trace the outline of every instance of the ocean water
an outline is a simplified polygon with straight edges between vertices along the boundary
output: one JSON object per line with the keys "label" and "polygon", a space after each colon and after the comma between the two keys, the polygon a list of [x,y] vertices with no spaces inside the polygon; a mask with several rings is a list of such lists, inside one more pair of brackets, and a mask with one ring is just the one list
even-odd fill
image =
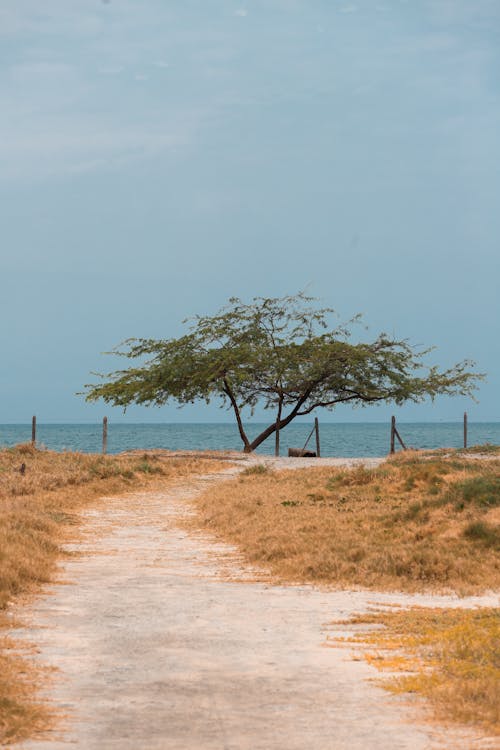
{"label": "ocean water", "polygon": [[[230,423],[201,423],[131,424],[110,422],[108,429],[108,453],[118,453],[125,450],[163,448],[174,450],[241,450],[242,445],[235,425]],[[390,436],[390,423],[320,423],[321,455],[344,457],[383,456],[389,452]],[[58,451],[100,452],[102,447],[102,424],[38,424],[37,429],[37,444]],[[398,423],[398,429],[407,447],[426,449],[463,446],[463,426],[461,422],[437,423]],[[488,443],[500,445],[500,422],[486,423],[468,423],[468,446]],[[292,423],[281,432],[281,454],[286,456],[289,447],[302,448],[313,426],[312,423]],[[0,425],[0,446],[4,447],[31,440],[31,424],[6,425]],[[274,455],[274,435],[258,448],[257,453]],[[267,424],[248,424],[248,433],[250,438],[258,434]],[[308,445],[314,450],[314,435]]]}

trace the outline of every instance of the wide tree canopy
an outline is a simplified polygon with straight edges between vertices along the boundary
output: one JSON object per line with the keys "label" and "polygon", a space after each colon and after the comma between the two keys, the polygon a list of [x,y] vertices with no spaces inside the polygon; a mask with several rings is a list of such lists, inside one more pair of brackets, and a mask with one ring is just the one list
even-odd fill
{"label": "wide tree canopy", "polygon": [[[101,382],[85,386],[87,401],[101,400],[125,408],[131,404],[164,405],[170,398],[182,405],[203,399],[208,403],[215,399],[233,410],[245,452],[253,451],[277,429],[283,429],[296,417],[308,414],[320,407],[331,409],[341,403],[364,405],[377,402],[417,402],[440,395],[472,395],[481,376],[470,372],[473,363],[466,360],[444,371],[424,364],[423,359],[430,350],[417,350],[405,340],[397,340],[382,333],[372,341],[354,344],[350,339],[351,330],[359,315],[346,324],[331,328],[328,323],[333,313],[330,308],[317,308],[314,299],[301,294],[280,298],[255,298],[250,305],[231,297],[227,306],[214,316],[196,316],[185,336],[168,340],[130,339],[114,350],[115,354],[138,361],[137,365],[101,376]],[[276,412],[269,426],[250,442],[242,421],[242,411],[247,408],[254,409],[259,404]]]}

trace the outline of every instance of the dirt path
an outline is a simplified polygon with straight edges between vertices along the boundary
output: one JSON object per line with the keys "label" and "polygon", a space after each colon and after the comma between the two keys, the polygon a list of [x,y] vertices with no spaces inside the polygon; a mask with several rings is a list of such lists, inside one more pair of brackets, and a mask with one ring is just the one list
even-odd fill
{"label": "dirt path", "polygon": [[[240,568],[235,551],[200,535],[188,534],[176,525],[177,518],[190,510],[186,498],[223,474],[194,480],[169,491],[106,499],[86,514],[85,537],[76,548],[79,554],[65,563],[61,574],[65,585],[56,584],[31,607],[32,627],[18,634],[40,645],[40,660],[58,668],[48,696],[68,715],[62,730],[45,740],[26,743],[22,747],[36,750],[78,748],[85,750],[319,750],[393,750],[466,747],[464,735],[440,731],[416,720],[415,708],[368,682],[374,671],[363,661],[352,661],[350,649],[325,648],[329,622],[367,608],[372,602],[409,602],[410,597],[357,592],[322,592],[306,586],[277,587]],[[435,598],[412,597],[412,601],[437,603]],[[458,600],[439,599],[444,605]]]}

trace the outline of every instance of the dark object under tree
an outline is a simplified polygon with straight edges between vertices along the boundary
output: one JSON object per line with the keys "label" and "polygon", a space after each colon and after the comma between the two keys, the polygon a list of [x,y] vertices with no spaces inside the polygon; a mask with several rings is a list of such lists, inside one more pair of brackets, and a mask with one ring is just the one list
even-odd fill
{"label": "dark object under tree", "polygon": [[[426,366],[423,360],[430,350],[418,351],[405,340],[397,340],[383,333],[371,342],[352,343],[350,339],[352,326],[360,317],[331,329],[328,322],[334,311],[329,308],[316,308],[314,299],[301,293],[281,298],[255,298],[249,305],[233,297],[228,305],[214,316],[196,316],[187,334],[174,340],[129,339],[111,353],[138,361],[138,365],[99,376],[103,382],[86,385],[86,398],[90,401],[101,399],[115,406],[125,407],[134,404],[162,406],[171,398],[183,406],[201,399],[208,403],[216,398],[233,411],[245,452],[252,452],[277,429],[281,430],[297,417],[307,415],[317,408],[333,409],[337,404],[367,405],[378,402],[391,402],[399,405],[409,401],[418,402],[440,395],[472,395],[481,376],[468,371],[474,365],[469,359],[441,372],[436,366]],[[243,425],[242,410],[255,408],[259,404],[276,412],[276,417],[258,436],[250,440]]]}

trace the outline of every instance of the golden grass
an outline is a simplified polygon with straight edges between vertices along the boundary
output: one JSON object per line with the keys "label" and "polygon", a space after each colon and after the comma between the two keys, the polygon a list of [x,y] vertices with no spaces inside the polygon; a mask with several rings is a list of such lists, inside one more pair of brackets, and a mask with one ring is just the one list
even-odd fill
{"label": "golden grass", "polygon": [[9,745],[13,742],[41,732],[50,725],[53,715],[42,703],[37,701],[35,697],[46,676],[35,664],[17,653],[15,645],[10,638],[0,637],[0,745]]}
{"label": "golden grass", "polygon": [[278,580],[398,590],[452,590],[465,594],[497,588],[500,583],[500,460],[493,452],[488,461],[477,457],[469,459],[457,452],[451,454],[406,452],[373,469],[311,468],[277,472],[257,471],[247,472],[234,481],[215,486],[196,499],[197,516],[193,521],[239,547],[249,563],[267,568]]}
{"label": "golden grass", "polygon": [[355,616],[348,623],[376,625],[384,628],[361,633],[349,640],[369,648],[364,657],[379,669],[406,673],[402,675],[393,675],[380,683],[387,689],[396,693],[415,693],[424,697],[430,702],[436,718],[446,721],[450,720],[480,727],[491,733],[500,734],[500,609],[484,608],[472,610],[424,608],[417,607],[410,609],[400,609]]}
{"label": "golden grass", "polygon": [[[51,580],[62,555],[62,543],[78,533],[79,511],[97,497],[150,486],[161,487],[197,472],[207,472],[219,469],[215,462],[189,455],[182,457],[140,452],[118,456],[104,456],[74,453],[56,453],[44,450],[36,450],[29,444],[0,451],[0,628],[8,627],[9,621],[5,614],[8,604],[20,595],[36,592],[40,585]],[[50,723],[51,714],[47,707],[36,701],[36,690],[41,680],[40,673],[30,659],[23,658],[15,652],[12,642],[4,638],[0,640],[0,745],[26,738]]]}

